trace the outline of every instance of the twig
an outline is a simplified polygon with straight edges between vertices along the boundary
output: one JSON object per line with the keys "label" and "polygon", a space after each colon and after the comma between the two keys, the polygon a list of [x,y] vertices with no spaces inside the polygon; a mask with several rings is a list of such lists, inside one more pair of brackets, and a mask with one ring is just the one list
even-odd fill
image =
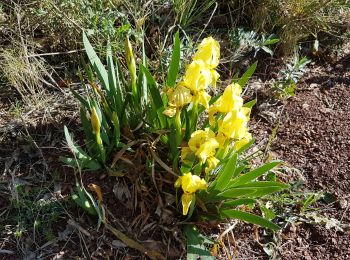
{"label": "twig", "polygon": [[217,1],[216,3],[215,1],[215,6],[213,11],[211,15],[208,20],[208,22],[204,24],[204,27],[199,36],[197,39],[196,44],[197,44],[199,38],[200,40],[201,36],[209,24],[213,17],[213,16],[217,9],[218,5]]}
{"label": "twig", "polygon": [[149,149],[153,157],[158,164],[164,169],[168,172],[177,177],[179,176],[168,166],[161,160],[153,150],[151,147],[150,149]]}
{"label": "twig", "polygon": [[132,248],[133,248],[141,252],[150,258],[150,259],[155,260],[165,259],[165,257],[160,253],[156,251],[146,249],[145,247],[136,241],[130,238],[122,232],[113,227],[109,224],[108,223],[104,223],[105,227],[111,232],[120,240],[129,247]]}
{"label": "twig", "polygon": [[49,53],[35,54],[24,56],[24,58],[30,58],[37,57],[48,56],[61,55],[75,53],[86,50],[84,48],[82,49],[73,50],[62,52],[55,52]]}
{"label": "twig", "polygon": [[82,227],[76,222],[72,219],[69,219],[67,223],[71,226],[77,229],[83,234],[88,237],[91,237],[91,235],[87,230]]}
{"label": "twig", "polygon": [[123,147],[114,157],[111,165],[111,168],[113,168],[115,164],[123,155],[126,151],[127,150],[134,145],[141,142],[146,141],[142,139],[138,139],[140,140],[135,140],[131,142],[130,142]]}

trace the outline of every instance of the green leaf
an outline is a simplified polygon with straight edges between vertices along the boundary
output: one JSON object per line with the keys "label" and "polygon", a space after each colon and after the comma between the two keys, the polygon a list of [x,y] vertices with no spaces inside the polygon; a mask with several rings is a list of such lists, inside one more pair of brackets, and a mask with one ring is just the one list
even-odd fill
{"label": "green leaf", "polygon": [[95,209],[91,203],[90,202],[85,193],[86,191],[81,188],[80,185],[76,184],[76,194],[75,192],[72,196],[73,201],[79,206],[92,215],[97,215],[97,213]]}
{"label": "green leaf", "polygon": [[216,258],[211,255],[210,251],[206,248],[205,244],[214,244],[214,242],[210,240],[209,239],[198,232],[194,225],[186,225],[183,230],[186,237],[187,243],[187,260],[195,260],[199,259],[204,260],[213,260]]}
{"label": "green leaf", "polygon": [[270,187],[237,187],[228,189],[223,192],[218,194],[218,198],[233,198],[237,197],[246,198],[256,198],[280,191],[285,188],[276,186],[272,186]]}
{"label": "green leaf", "polygon": [[264,44],[262,45],[271,45],[276,43],[280,41],[278,38],[274,38],[272,39],[268,39],[262,43]]}
{"label": "green leaf", "polygon": [[217,199],[231,198],[248,197],[252,197],[252,193],[253,195],[255,193],[257,189],[253,187],[249,188],[234,188],[228,189],[222,192],[217,195]]}
{"label": "green leaf", "polygon": [[241,154],[246,151],[255,143],[255,139],[253,137],[251,140],[237,151],[236,152],[237,154]]}
{"label": "green leaf", "polygon": [[90,106],[87,100],[82,97],[79,93],[72,89],[70,89],[75,98],[77,98],[81,104],[81,106],[82,104],[85,108],[90,109]]}
{"label": "green leaf", "polygon": [[[161,129],[165,128],[166,124],[166,118],[164,114],[163,113],[164,109],[162,97],[161,98],[160,92],[154,79],[148,69],[141,64],[140,63],[140,68],[143,72],[147,80],[152,101],[152,105],[154,112],[158,113],[157,114]],[[147,111],[150,112],[152,111]]]}
{"label": "green leaf", "polygon": [[113,135],[115,147],[116,145],[117,147],[120,141],[120,126],[117,114],[115,113],[113,113],[112,116],[112,122],[114,127],[114,131]]}
{"label": "green leaf", "polygon": [[247,173],[236,178],[231,185],[231,187],[235,187],[240,186],[244,184],[254,180],[270,170],[282,162],[280,161],[273,161],[271,162],[266,164]]}
{"label": "green leaf", "polygon": [[243,170],[247,167],[246,165],[242,165],[242,166],[237,167],[235,171],[233,176],[234,178],[241,174]]}
{"label": "green leaf", "polygon": [[264,50],[264,51],[272,56],[273,56],[273,51],[269,48],[265,46],[262,46],[261,49]]}
{"label": "green leaf", "polygon": [[169,67],[166,85],[168,86],[166,87],[174,87],[176,82],[177,76],[179,70],[180,62],[180,44],[179,33],[178,31],[175,35],[174,40],[174,44],[173,51],[170,64]]}
{"label": "green leaf", "polygon": [[260,209],[263,214],[264,218],[269,219],[267,220],[271,220],[275,218],[276,216],[276,215],[272,209],[268,208],[264,205],[262,205],[264,204],[260,205]]}
{"label": "green leaf", "polygon": [[237,206],[244,205],[253,204],[257,201],[255,199],[247,198],[241,198],[243,199],[239,199],[227,201],[223,203],[223,208],[235,207]]}
{"label": "green leaf", "polygon": [[89,41],[84,31],[83,34],[83,41],[84,47],[90,61],[90,62],[95,70],[96,73],[103,86],[104,86],[107,91],[109,91],[108,79],[108,75],[106,70],[104,66],[97,55]]}
{"label": "green leaf", "polygon": [[95,171],[101,169],[101,165],[96,161],[92,160],[86,161],[78,160],[73,158],[69,158],[60,156],[58,160],[72,167],[77,168],[87,169],[91,171]]}
{"label": "green leaf", "polygon": [[99,149],[96,143],[96,139],[94,134],[93,133],[91,123],[89,119],[87,117],[87,112],[85,108],[81,106],[80,111],[80,117],[83,127],[86,139],[85,142],[88,149],[89,153],[92,157],[96,157],[98,155],[99,151]]}
{"label": "green leaf", "polygon": [[257,103],[257,99],[254,99],[244,104],[243,107],[251,108]]}
{"label": "green leaf", "polygon": [[237,210],[229,209],[224,209],[219,211],[222,217],[227,218],[232,218],[237,219],[261,226],[267,228],[278,231],[280,228],[279,226],[259,216],[249,213]]}
{"label": "green leaf", "polygon": [[115,66],[114,67],[112,52],[110,44],[108,44],[107,51],[107,59],[108,75],[108,79],[110,90],[108,94],[109,99],[112,99],[114,107],[115,107],[116,111],[120,111],[122,107],[122,94],[120,88],[119,81],[117,81]]}
{"label": "green leaf", "polygon": [[214,186],[214,189],[219,191],[223,191],[229,183],[234,173],[235,173],[237,161],[237,153],[234,153],[229,159],[229,160],[225,162],[223,166],[218,173],[218,175],[216,183]]}
{"label": "green leaf", "polygon": [[68,146],[78,159],[83,160],[87,160],[91,159],[81,148],[75,145],[70,135],[67,127],[65,126],[64,125],[64,130],[65,136]]}
{"label": "green leaf", "polygon": [[[252,182],[241,185],[238,187],[279,187],[283,189],[289,188],[289,185],[283,183],[272,181],[259,181],[255,182]],[[233,186],[237,187],[236,185]]]}
{"label": "green leaf", "polygon": [[242,87],[244,87],[246,85],[250,78],[253,74],[255,71],[257,66],[257,62],[256,62],[252,65],[248,68],[248,69],[242,76],[238,81],[238,84]]}

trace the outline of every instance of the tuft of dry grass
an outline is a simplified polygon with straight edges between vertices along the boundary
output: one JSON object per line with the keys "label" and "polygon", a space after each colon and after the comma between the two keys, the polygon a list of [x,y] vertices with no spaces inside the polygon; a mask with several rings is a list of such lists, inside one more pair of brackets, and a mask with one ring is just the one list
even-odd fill
{"label": "tuft of dry grass", "polygon": [[263,0],[259,1],[253,0],[231,0],[229,3],[236,24],[243,23],[260,32],[277,33],[280,38],[279,47],[281,54],[291,54],[300,41],[306,39],[311,36],[316,40],[321,34],[325,34],[338,36],[344,33],[344,25],[349,30],[347,19],[350,13],[350,5],[348,1],[344,0]]}
{"label": "tuft of dry grass", "polygon": [[19,45],[12,45],[0,51],[0,59],[2,64],[1,71],[4,77],[7,81],[10,86],[15,88],[25,102],[28,102],[32,99],[36,99],[42,94],[40,93],[44,90],[40,87],[43,83],[45,75],[48,73],[45,62],[41,57],[28,57],[29,52],[27,44],[23,46]]}

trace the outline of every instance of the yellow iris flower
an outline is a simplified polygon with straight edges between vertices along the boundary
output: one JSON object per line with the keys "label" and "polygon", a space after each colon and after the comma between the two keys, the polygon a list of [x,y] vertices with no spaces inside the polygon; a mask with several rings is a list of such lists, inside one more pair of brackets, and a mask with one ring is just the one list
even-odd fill
{"label": "yellow iris flower", "polygon": [[216,149],[220,146],[219,145],[218,141],[214,138],[210,138],[202,144],[196,152],[195,155],[199,158],[202,163],[204,163],[208,160],[207,159],[214,157],[216,153]]}
{"label": "yellow iris flower", "polygon": [[202,60],[196,60],[191,63],[187,68],[182,82],[179,83],[191,90],[194,95],[198,92],[202,90],[205,90],[212,82],[213,77],[211,72],[205,65]]}
{"label": "yellow iris flower", "polygon": [[182,147],[181,152],[181,161],[185,163],[189,163],[188,159],[187,159],[192,152],[192,150],[188,147]]}
{"label": "yellow iris flower", "polygon": [[174,89],[169,89],[167,93],[168,99],[168,103],[169,107],[163,112],[166,116],[172,117],[175,115],[177,110],[188,104],[192,101],[192,95],[190,90],[183,86],[179,85]]}
{"label": "yellow iris flower", "polygon": [[176,181],[174,185],[177,188],[182,187],[183,192],[184,192],[181,198],[183,207],[183,215],[187,215],[188,211],[189,208],[193,200],[194,194],[197,190],[204,190],[207,188],[207,184],[205,180],[196,175],[193,175],[189,172],[179,177]]}
{"label": "yellow iris flower", "polygon": [[198,130],[192,133],[191,137],[188,143],[190,150],[195,153],[196,157],[200,159],[201,164],[206,162],[208,158],[214,157],[216,153],[216,149],[220,146],[218,142],[215,138],[215,133],[211,130],[207,128],[208,129],[202,130]]}
{"label": "yellow iris flower", "polygon": [[199,44],[198,49],[193,58],[193,60],[201,60],[211,69],[212,69],[217,67],[219,63],[220,53],[220,46],[218,42],[211,37],[210,37],[203,39],[201,43]]}
{"label": "yellow iris flower", "polygon": [[240,110],[234,110],[228,113],[227,114],[224,118],[224,119],[219,121],[219,132],[224,134],[227,138],[238,140],[239,140],[245,137],[248,131],[247,122],[248,124],[249,119],[249,115],[250,109],[242,107]]}
{"label": "yellow iris flower", "polygon": [[216,167],[220,161],[219,159],[218,161],[218,159],[214,157],[209,157],[207,161],[208,165],[205,169],[206,174],[207,173],[212,170],[216,168]]}
{"label": "yellow iris flower", "polygon": [[230,112],[235,110],[239,110],[243,105],[243,100],[240,96],[240,95],[242,91],[241,86],[238,84],[230,84],[232,85],[227,86],[222,96],[218,98],[218,99],[209,109],[209,122],[212,126],[213,125],[215,124],[215,120],[214,115],[218,112],[226,114]]}
{"label": "yellow iris flower", "polygon": [[240,140],[236,141],[233,147],[234,150],[237,151],[239,150],[248,143],[249,143],[249,142],[252,138],[252,137],[251,133],[247,132],[246,132],[245,136]]}
{"label": "yellow iris flower", "polygon": [[193,101],[203,106],[207,109],[209,108],[209,102],[211,98],[211,97],[208,93],[203,90],[198,92],[197,93],[193,98]]}

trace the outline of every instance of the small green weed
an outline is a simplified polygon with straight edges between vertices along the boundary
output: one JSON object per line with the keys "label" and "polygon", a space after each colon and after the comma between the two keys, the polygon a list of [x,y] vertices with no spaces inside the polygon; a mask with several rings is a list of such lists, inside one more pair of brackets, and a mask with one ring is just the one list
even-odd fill
{"label": "small green weed", "polygon": [[24,236],[29,236],[34,237],[34,239],[49,241],[55,237],[53,225],[59,220],[63,212],[63,209],[61,204],[56,198],[47,196],[46,190],[41,187],[33,187],[22,184],[16,184],[15,189],[16,197],[12,199],[10,207],[7,209],[7,213],[2,216],[1,225],[13,225],[15,228],[14,235],[16,239],[20,239]]}
{"label": "small green weed", "polygon": [[312,61],[305,57],[301,58],[296,51],[291,62],[286,64],[285,69],[282,69],[279,74],[277,80],[273,84],[272,88],[274,92],[277,99],[287,99],[294,96],[297,86],[297,84],[300,79],[307,71],[307,65]]}
{"label": "small green weed", "polygon": [[246,31],[241,28],[233,30],[229,33],[230,40],[232,45],[235,49],[234,59],[232,60],[236,62],[240,60],[250,52],[254,51],[254,58],[257,54],[261,50],[273,56],[273,51],[272,49],[273,45],[279,42],[279,40],[276,35],[272,34],[268,36],[262,34],[260,35],[253,31]]}

